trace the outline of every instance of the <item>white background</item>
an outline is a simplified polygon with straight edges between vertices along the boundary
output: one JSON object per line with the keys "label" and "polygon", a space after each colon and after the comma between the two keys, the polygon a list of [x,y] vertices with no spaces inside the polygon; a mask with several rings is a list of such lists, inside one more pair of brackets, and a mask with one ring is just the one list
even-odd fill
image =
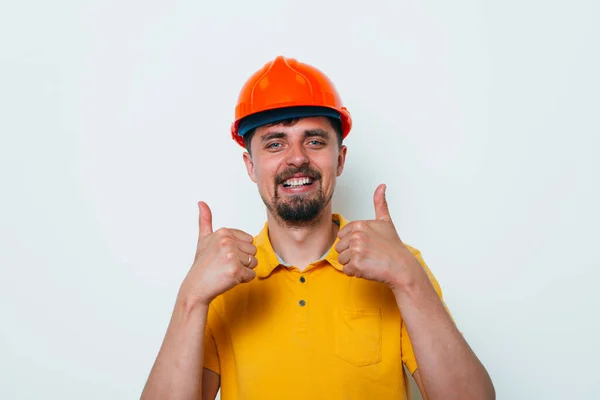
{"label": "white background", "polygon": [[441,284],[449,306],[462,332],[491,373],[499,399],[598,399],[600,388],[597,359],[599,355],[599,181],[600,8],[597,1],[479,1],[425,2],[259,1],[217,2],[187,1],[61,1],[2,2],[0,19],[0,399],[138,399],[162,341],[179,286],[192,262],[197,235],[197,201],[206,200],[213,210],[215,228],[228,225],[257,234],[265,220],[264,207],[242,164],[242,150],[230,138],[229,129],[238,92],[247,77],[279,53],[316,65],[333,79],[354,118],[345,173],[338,182],[334,209],[351,219],[373,218],[372,192],[380,182],[387,183],[392,216],[404,241],[420,249]]}

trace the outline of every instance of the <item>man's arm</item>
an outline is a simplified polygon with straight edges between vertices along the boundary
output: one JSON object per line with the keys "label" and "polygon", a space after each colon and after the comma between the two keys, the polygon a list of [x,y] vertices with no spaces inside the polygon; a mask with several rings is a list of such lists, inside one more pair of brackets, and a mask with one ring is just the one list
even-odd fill
{"label": "man's arm", "polygon": [[178,299],[164,340],[141,397],[142,400],[161,399],[168,399],[197,400],[202,399],[202,378],[204,354],[204,331],[207,319],[208,307],[201,305],[192,306],[183,300]]}
{"label": "man's arm", "polygon": [[427,274],[421,263],[402,242],[391,219],[385,195],[385,185],[379,185],[374,194],[375,220],[349,222],[338,233],[339,240],[335,247],[339,254],[338,259],[343,266],[343,272],[348,275],[380,282],[387,284],[393,291],[411,342],[418,365],[419,374],[416,378],[421,391],[429,400],[495,400],[495,392],[489,375],[456,327],[431,283]]}
{"label": "man's arm", "polygon": [[202,400],[214,400],[217,394],[220,387],[220,375],[210,369],[204,368],[202,382],[202,394],[203,392]]}
{"label": "man's arm", "polygon": [[[414,353],[418,363],[418,369],[413,375],[425,400],[448,399],[474,400],[495,399],[495,391],[491,380],[486,370],[456,327],[431,283],[425,271],[421,269],[422,274],[416,274],[415,280],[408,285],[404,285],[393,291],[410,337]],[[414,262],[420,263],[415,257]]]}
{"label": "man's arm", "polygon": [[195,309],[186,306],[183,301],[178,301],[175,308],[166,336],[141,397],[142,400],[157,399],[166,399],[215,400],[220,384],[220,376],[212,370],[203,368],[204,352],[204,332],[207,316],[207,308],[201,305]]}
{"label": "man's arm", "polygon": [[200,213],[198,242],[194,262],[180,288],[169,326],[162,345],[141,396],[141,400],[166,399],[189,400],[214,399],[219,387],[218,375],[207,371],[203,368],[204,360],[204,342],[209,306],[214,298],[239,284],[251,281],[257,274],[252,270],[259,264],[255,257],[256,251],[252,236],[239,230],[222,228],[213,233],[211,210],[205,202],[199,202]]}

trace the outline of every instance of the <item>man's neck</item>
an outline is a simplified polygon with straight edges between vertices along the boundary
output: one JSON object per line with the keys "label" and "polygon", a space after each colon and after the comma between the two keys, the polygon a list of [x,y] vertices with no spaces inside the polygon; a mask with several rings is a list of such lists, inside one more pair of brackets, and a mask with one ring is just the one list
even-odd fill
{"label": "man's neck", "polygon": [[268,213],[269,239],[274,250],[279,257],[284,260],[286,264],[293,265],[297,268],[302,271],[311,263],[320,259],[329,249],[335,241],[339,226],[332,222],[332,217],[331,204],[323,212],[320,219],[313,224],[303,227],[291,227],[285,224],[279,219]]}

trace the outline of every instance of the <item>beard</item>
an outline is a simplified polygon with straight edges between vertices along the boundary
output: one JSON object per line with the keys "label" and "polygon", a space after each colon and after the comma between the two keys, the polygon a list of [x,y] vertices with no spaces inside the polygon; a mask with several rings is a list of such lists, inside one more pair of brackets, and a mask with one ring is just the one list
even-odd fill
{"label": "beard", "polygon": [[287,200],[282,200],[277,194],[277,188],[275,197],[273,199],[273,204],[277,214],[281,219],[290,225],[299,226],[309,225],[310,223],[318,220],[318,218],[328,202],[322,189],[321,181],[317,181],[319,186],[316,193],[308,194],[290,195]]}
{"label": "beard", "polygon": [[[275,177],[275,185],[273,198],[270,202],[262,196],[261,197],[268,210],[289,226],[297,227],[308,226],[320,220],[323,211],[332,198],[332,194],[327,197],[324,192],[322,186],[321,174],[317,171],[310,169],[307,165],[302,167],[287,170]],[[297,173],[301,173],[313,179],[313,185],[318,185],[317,190],[306,194],[297,194],[289,195],[284,198],[280,197],[278,188],[280,184]]]}

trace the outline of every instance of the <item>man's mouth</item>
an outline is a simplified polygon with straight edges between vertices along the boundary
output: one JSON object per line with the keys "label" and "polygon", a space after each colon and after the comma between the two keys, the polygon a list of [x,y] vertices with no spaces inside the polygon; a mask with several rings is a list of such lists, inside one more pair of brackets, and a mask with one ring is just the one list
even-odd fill
{"label": "man's mouth", "polygon": [[310,177],[301,177],[299,178],[291,178],[286,180],[282,182],[282,185],[286,188],[294,188],[311,185],[314,181],[314,179]]}

